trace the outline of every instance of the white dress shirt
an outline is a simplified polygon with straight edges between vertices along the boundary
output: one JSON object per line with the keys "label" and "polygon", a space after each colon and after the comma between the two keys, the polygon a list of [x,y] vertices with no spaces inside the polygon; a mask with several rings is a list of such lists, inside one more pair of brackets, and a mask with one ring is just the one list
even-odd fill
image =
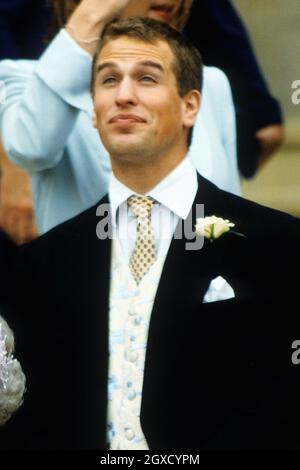
{"label": "white dress shirt", "polygon": [[[152,223],[155,237],[157,256],[165,256],[168,250],[176,225],[180,219],[184,220],[188,216],[195,198],[198,187],[197,174],[189,159],[186,157],[171,173],[147,194],[157,201],[152,210]],[[117,180],[113,174],[110,176],[109,191],[109,197],[111,205],[112,221],[114,230],[117,230],[117,235],[125,258],[129,261],[135,245],[136,235],[136,226],[137,220],[131,209],[127,209],[127,200],[134,192]]]}

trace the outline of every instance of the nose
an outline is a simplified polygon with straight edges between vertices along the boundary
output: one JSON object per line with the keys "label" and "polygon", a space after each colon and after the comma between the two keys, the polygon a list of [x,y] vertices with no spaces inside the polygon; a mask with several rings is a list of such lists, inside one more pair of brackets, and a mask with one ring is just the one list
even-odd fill
{"label": "nose", "polygon": [[137,98],[134,83],[129,77],[124,78],[120,82],[117,89],[116,98],[116,103],[120,106],[135,105],[137,102]]}

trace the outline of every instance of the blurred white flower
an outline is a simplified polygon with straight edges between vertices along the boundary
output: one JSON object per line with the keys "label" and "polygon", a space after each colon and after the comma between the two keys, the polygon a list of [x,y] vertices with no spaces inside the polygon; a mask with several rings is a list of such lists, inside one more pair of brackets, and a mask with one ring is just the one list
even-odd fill
{"label": "blurred white flower", "polygon": [[212,241],[220,237],[225,233],[229,232],[231,228],[235,226],[235,224],[226,219],[221,218],[214,216],[209,216],[204,218],[200,218],[196,219],[196,223],[195,227],[196,235],[202,236]]}
{"label": "blurred white flower", "polygon": [[3,331],[2,325],[0,322],[0,387],[6,388],[6,384],[8,380],[9,376],[9,369],[13,359],[12,355],[11,355],[7,353],[6,344],[6,336]]}
{"label": "blurred white flower", "polygon": [[17,410],[21,405],[23,401],[23,397],[25,390],[26,379],[19,361],[13,357],[14,343],[14,336],[6,321],[0,316],[0,426],[3,426]]}

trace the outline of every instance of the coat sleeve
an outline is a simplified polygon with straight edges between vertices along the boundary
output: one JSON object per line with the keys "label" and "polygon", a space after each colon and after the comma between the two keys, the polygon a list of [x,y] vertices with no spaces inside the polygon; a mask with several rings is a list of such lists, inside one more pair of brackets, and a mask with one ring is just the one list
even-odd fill
{"label": "coat sleeve", "polygon": [[59,32],[38,61],[13,61],[5,60],[0,63],[0,80],[5,89],[5,95],[0,110],[0,129],[4,147],[12,162],[30,172],[35,172],[52,168],[57,165],[63,156],[68,139],[73,130],[80,112],[90,112],[92,108],[91,100],[89,96],[89,86],[91,71],[91,57],[77,46],[64,30]]}
{"label": "coat sleeve", "polygon": [[229,0],[203,0],[199,2],[194,2],[186,32],[201,52],[206,65],[214,65],[220,68],[225,72],[231,83],[235,105],[237,109],[247,111],[252,118],[254,128],[259,129],[269,125],[282,123],[282,117],[279,105],[270,92],[259,65],[255,57],[248,33],[240,17]]}
{"label": "coat sleeve", "polygon": [[20,278],[18,268],[17,269],[19,249],[18,246],[7,237],[4,232],[0,231],[0,311],[10,324],[10,318],[6,317],[11,310],[12,305],[15,305],[17,297],[19,298],[21,286],[19,282]]}

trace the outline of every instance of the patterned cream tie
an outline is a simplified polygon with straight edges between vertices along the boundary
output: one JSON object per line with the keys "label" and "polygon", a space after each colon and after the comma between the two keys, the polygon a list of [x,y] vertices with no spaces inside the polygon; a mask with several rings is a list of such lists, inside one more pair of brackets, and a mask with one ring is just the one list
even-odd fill
{"label": "patterned cream tie", "polygon": [[137,284],[139,284],[143,277],[154,263],[156,259],[155,241],[153,228],[151,224],[151,213],[153,205],[155,201],[149,196],[131,196],[127,202],[129,207],[131,207],[134,214],[137,218],[137,235],[135,247],[130,259],[130,269]]}

